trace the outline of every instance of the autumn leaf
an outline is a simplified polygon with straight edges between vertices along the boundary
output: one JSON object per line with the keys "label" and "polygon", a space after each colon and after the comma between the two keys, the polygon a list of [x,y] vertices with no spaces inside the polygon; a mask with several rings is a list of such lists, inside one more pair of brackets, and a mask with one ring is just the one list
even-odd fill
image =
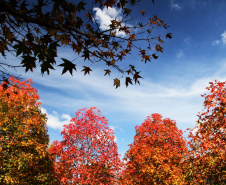
{"label": "autumn leaf", "polygon": [[142,10],[140,13],[144,16],[145,12],[146,14],[145,10]]}
{"label": "autumn leaf", "polygon": [[129,82],[132,86],[133,85],[132,80],[130,77],[126,77],[126,81],[125,84],[126,82],[126,87],[128,87]]}
{"label": "autumn leaf", "polygon": [[166,38],[172,39],[172,33],[167,33],[166,36]]}
{"label": "autumn leaf", "polygon": [[[132,53],[141,52],[140,56],[142,61],[149,62],[152,56],[142,52],[155,47],[157,52],[163,52],[163,47],[154,43],[163,43],[164,39],[171,38],[173,34],[169,33],[162,39],[161,31],[155,31],[155,25],[167,28],[167,25],[155,15],[150,18],[145,18],[146,10],[139,11],[136,7],[140,1],[132,0],[131,1],[123,0],[118,1],[112,0],[106,0],[84,1],[85,0],[73,1],[61,0],[55,1],[47,0],[43,1],[37,0],[30,1],[2,0],[0,6],[3,7],[5,13],[0,16],[1,29],[0,53],[6,58],[6,52],[20,57],[23,67],[25,67],[25,72],[34,70],[34,62],[35,58],[39,61],[41,74],[45,73],[50,74],[51,70],[55,68],[57,58],[59,53],[58,48],[66,47],[71,49],[76,56],[83,58],[83,60],[92,64],[99,62],[111,67],[123,76],[128,68],[121,62],[125,59]],[[98,21],[93,10],[93,5],[97,8],[107,8],[115,6],[122,10],[123,14],[121,19],[112,18],[109,25],[109,29],[104,31],[97,27]],[[73,76],[73,70],[76,66],[75,64],[63,61],[59,66],[64,67],[60,69],[62,74],[69,72]],[[144,16],[144,19],[139,19],[139,17],[130,17],[128,21],[126,18],[130,15],[132,11],[137,11]],[[9,68],[19,66],[3,62],[0,66],[2,68],[8,66]],[[131,19],[138,23],[136,25],[124,24]],[[22,30],[25,32],[21,35],[16,33]],[[140,28],[144,30],[141,32],[136,32]],[[89,74],[87,70],[84,70],[85,74]],[[5,74],[5,72],[0,70],[0,73]],[[132,68],[130,72],[136,72]],[[12,74],[7,73],[9,77]],[[148,38],[146,33],[149,34]],[[141,45],[142,49],[138,46]]]}
{"label": "autumn leaf", "polygon": [[163,49],[160,44],[159,44],[155,46],[156,51],[158,52],[160,52],[158,51],[163,52]]}
{"label": "autumn leaf", "polygon": [[83,7],[87,4],[83,2],[85,1],[80,1],[78,5],[77,4],[76,8],[79,13],[81,10],[85,10],[85,7]]}
{"label": "autumn leaf", "polygon": [[136,72],[133,77],[133,78],[135,82],[136,85],[136,83],[140,84],[139,80],[137,79],[142,78],[139,74],[141,72]]}
{"label": "autumn leaf", "polygon": [[108,74],[110,77],[110,72],[112,72],[108,69],[103,71],[105,71],[105,72],[104,76]]}
{"label": "autumn leaf", "polygon": [[27,56],[22,56],[23,59],[21,63],[22,65],[23,63],[22,67],[25,67],[25,72],[27,72],[29,70],[33,71],[33,68],[36,68],[36,61],[35,63],[36,59],[35,57]]}
{"label": "autumn leaf", "polygon": [[143,55],[142,58],[143,56],[142,61],[145,60],[145,64],[147,61],[150,61],[151,57],[150,55]]}
{"label": "autumn leaf", "polygon": [[129,76],[130,72],[132,74],[131,70],[130,69],[126,71],[125,71]]}
{"label": "autumn leaf", "polygon": [[114,78],[114,86],[116,86],[116,90],[120,85],[120,80],[116,78],[115,80]]}
{"label": "autumn leaf", "polygon": [[88,72],[88,75],[90,71],[92,71],[89,67],[85,66],[82,66],[85,68],[81,71],[84,71],[84,75],[86,75]]}
{"label": "autumn leaf", "polygon": [[75,68],[76,64],[74,64],[68,60],[63,58],[60,58],[65,62],[57,66],[65,67],[64,68],[62,72],[62,75],[68,71],[69,71],[72,76],[73,74],[73,69],[76,70],[76,66]]}
{"label": "autumn leaf", "polygon": [[157,54],[152,54],[153,58],[156,59],[159,57],[155,55]]}

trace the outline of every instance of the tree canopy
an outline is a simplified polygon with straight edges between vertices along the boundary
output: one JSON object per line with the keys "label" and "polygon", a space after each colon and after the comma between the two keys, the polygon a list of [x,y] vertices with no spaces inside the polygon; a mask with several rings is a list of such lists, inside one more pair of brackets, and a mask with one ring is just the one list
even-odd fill
{"label": "tree canopy", "polygon": [[65,125],[63,131],[60,133],[64,136],[62,141],[54,141],[53,145],[50,150],[51,154],[55,155],[55,163],[54,161],[55,172],[58,178],[59,183],[66,184],[70,183],[77,184],[89,184],[93,185],[100,184],[118,184],[119,180],[119,175],[121,164],[120,156],[117,151],[117,146],[114,141],[115,137],[112,130],[107,127],[107,121],[105,117],[101,116],[100,111],[94,107],[89,108],[91,109],[81,109],[76,112],[76,117],[71,119],[71,123]]}
{"label": "tree canopy", "polygon": [[225,162],[226,154],[226,105],[226,90],[225,86],[226,82],[214,81],[216,82],[210,82],[210,86],[206,88],[209,90],[209,94],[201,95],[205,98],[204,103],[204,108],[203,112],[199,113],[199,119],[197,122],[197,126],[191,131],[189,136],[191,139],[189,143],[191,150],[191,154],[189,158],[190,167],[191,173],[190,179],[193,179],[200,183],[207,181],[213,184],[226,184],[226,160]]}
{"label": "tree canopy", "polygon": [[30,86],[31,80],[23,81],[21,82],[15,78],[11,77],[7,82],[3,82],[0,86],[0,173],[0,184],[51,184],[53,175],[52,163],[49,157],[48,147],[49,139],[47,132],[46,121],[46,116],[40,112],[40,105],[37,101],[39,97],[36,90]]}
{"label": "tree canopy", "polygon": [[[92,71],[91,65],[100,62],[106,64],[106,69],[104,69],[103,75],[110,75],[112,68],[119,72],[118,78],[114,78],[114,85],[117,89],[120,86],[121,78],[125,78],[125,85],[140,83],[141,75],[134,65],[129,64],[125,69],[120,62],[126,58],[132,51],[137,50],[143,62],[149,62],[153,59],[158,59],[156,52],[163,52],[163,38],[172,38],[171,32],[164,35],[159,35],[155,32],[153,36],[153,30],[157,26],[167,29],[167,25],[156,15],[143,21],[131,16],[132,11],[136,9],[133,7],[140,3],[141,0],[121,0],[117,1],[113,0],[83,0],[79,1],[55,0],[35,0],[31,1],[25,0],[1,0],[0,3],[0,53],[6,60],[0,62],[0,74],[8,77],[11,74],[6,71],[7,67],[24,67],[26,72],[40,66],[42,74],[46,73],[50,75],[50,71],[56,68],[56,57],[59,55],[57,49],[61,47],[68,47],[78,56],[72,61],[66,58],[61,58],[63,62],[58,65],[62,71],[62,74],[68,72],[72,75],[78,64],[79,57],[91,63],[83,66],[84,75],[88,74]],[[94,7],[101,8],[114,8],[121,11],[122,15],[120,19],[116,17],[110,21],[109,25],[105,25],[106,29],[101,28],[95,14]],[[11,54],[16,56],[21,60],[20,64],[14,65],[7,63],[7,56]],[[145,10],[141,10],[138,14],[145,16]]]}
{"label": "tree canopy", "polygon": [[125,169],[122,174],[122,180],[123,184],[186,184],[181,163],[184,158],[187,151],[186,143],[182,135],[182,131],[177,128],[175,121],[168,119],[162,119],[161,115],[156,113],[150,116],[143,122],[141,126],[135,126],[136,134],[134,137],[134,142],[130,145],[130,149],[126,152],[125,157],[126,162],[125,165]]}

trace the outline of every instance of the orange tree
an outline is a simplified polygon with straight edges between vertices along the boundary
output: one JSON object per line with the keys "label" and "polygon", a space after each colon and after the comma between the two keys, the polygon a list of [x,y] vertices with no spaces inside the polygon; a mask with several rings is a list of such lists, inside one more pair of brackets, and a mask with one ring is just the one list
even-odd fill
{"label": "orange tree", "polygon": [[[32,70],[40,65],[42,74],[46,73],[49,74],[51,69],[54,69],[56,65],[57,48],[65,46],[73,51],[77,55],[73,61],[62,57],[62,63],[58,66],[62,67],[62,74],[69,71],[71,75],[76,68],[77,62],[75,63],[76,59],[81,57],[85,60],[90,61],[90,65],[83,66],[84,75],[91,73],[91,64],[99,62],[106,64],[106,68],[103,72],[103,75],[110,74],[111,70],[114,69],[119,72],[120,76],[114,79],[114,84],[116,88],[120,86],[120,79],[124,77],[126,85],[135,83],[139,83],[140,75],[135,66],[130,64],[125,69],[120,62],[135,49],[141,57],[141,61],[149,62],[153,59],[158,59],[156,52],[163,52],[163,38],[172,38],[171,33],[164,33],[164,35],[159,35],[153,32],[154,27],[162,27],[168,29],[163,20],[155,15],[144,19],[139,16],[146,16],[145,10],[139,10],[137,20],[132,14],[135,5],[139,4],[141,0],[117,0],[82,0],[78,1],[56,0],[1,0],[0,3],[0,53],[5,57],[9,52],[14,54],[21,59],[21,64],[14,66],[6,62],[1,62],[0,66],[5,67],[14,67],[23,66],[25,71]],[[114,8],[118,11],[122,12],[121,18],[112,17],[105,29],[101,29],[95,11],[98,8]],[[6,76],[10,74],[5,71],[0,69],[0,73]]]}
{"label": "orange tree", "polygon": [[55,157],[55,171],[58,178],[58,183],[66,184],[70,183],[77,184],[90,184],[94,185],[99,184],[117,184],[121,165],[120,157],[117,152],[117,147],[114,138],[113,131],[107,127],[107,120],[100,115],[100,111],[93,107],[89,109],[81,109],[76,112],[76,117],[71,120],[71,123],[64,125],[64,128],[62,132],[63,137],[63,141],[54,141],[53,145],[50,150]]}
{"label": "orange tree", "polygon": [[136,134],[134,137],[134,142],[130,145],[130,149],[126,152],[125,157],[125,165],[123,173],[121,179],[123,184],[184,184],[184,178],[183,171],[181,167],[181,163],[185,154],[187,150],[186,143],[182,135],[182,131],[177,128],[175,121],[168,119],[162,119],[162,116],[159,114],[152,114],[151,117],[147,117],[147,118],[141,126],[136,126]]}
{"label": "orange tree", "polygon": [[32,80],[23,81],[21,82],[12,76],[11,78],[0,85],[0,184],[51,184],[50,180],[53,173],[51,170],[51,162],[47,150],[49,139],[47,132],[45,115],[40,112],[40,105],[37,101],[39,97],[36,90],[30,86]]}
{"label": "orange tree", "polygon": [[210,86],[206,88],[211,92],[208,94],[201,95],[205,97],[204,104],[204,111],[198,115],[199,117],[196,128],[190,133],[190,144],[191,152],[190,161],[192,165],[190,165],[191,175],[190,179],[193,179],[199,183],[208,182],[215,184],[226,184],[226,152],[225,154],[226,148],[226,90],[225,86],[226,82],[221,82],[215,81],[214,83],[210,81]]}

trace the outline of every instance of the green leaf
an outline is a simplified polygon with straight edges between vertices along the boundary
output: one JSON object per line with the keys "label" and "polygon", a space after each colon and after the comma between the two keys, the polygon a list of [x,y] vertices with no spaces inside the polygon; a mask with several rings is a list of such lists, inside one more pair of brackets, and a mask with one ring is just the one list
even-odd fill
{"label": "green leaf", "polygon": [[62,70],[62,75],[68,71],[69,71],[72,76],[73,74],[73,69],[76,70],[76,66],[75,68],[76,64],[74,64],[68,60],[63,58],[60,58],[65,62],[57,66],[61,66],[64,67],[63,72]]}

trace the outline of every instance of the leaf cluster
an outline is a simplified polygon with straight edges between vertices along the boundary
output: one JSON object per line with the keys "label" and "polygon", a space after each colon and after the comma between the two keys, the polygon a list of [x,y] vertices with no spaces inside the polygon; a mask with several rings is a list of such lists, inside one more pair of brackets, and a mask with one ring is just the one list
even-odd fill
{"label": "leaf cluster", "polygon": [[[98,62],[105,63],[108,68],[104,75],[109,74],[114,69],[119,72],[119,77],[114,79],[114,84],[116,88],[120,86],[120,82],[121,78],[125,77],[125,83],[127,87],[130,84],[139,83],[138,78],[141,78],[140,74],[127,74],[133,76],[126,76],[126,71],[130,67],[123,69],[119,63],[134,50],[138,50],[141,56],[141,61],[150,62],[152,58],[157,59],[158,57],[155,52],[163,52],[163,35],[152,36],[152,31],[156,26],[167,29],[167,25],[159,18],[155,15],[143,22],[139,22],[135,25],[130,23],[134,18],[130,16],[135,7],[141,0],[120,0],[117,2],[114,0],[69,1],[63,0],[59,1],[41,0],[30,1],[26,0],[21,1],[17,0],[2,0],[0,3],[0,25],[1,29],[0,34],[0,52],[5,58],[8,53],[14,54],[22,60],[20,66],[25,67],[25,72],[32,71],[40,65],[42,74],[46,73],[50,75],[50,71],[55,69],[56,65],[56,60],[58,53],[58,48],[63,47],[71,48],[78,57],[90,62],[90,66],[86,66],[83,70],[85,75],[91,71],[91,65]],[[122,10],[123,15],[120,20],[116,18],[111,21],[106,30],[101,30],[95,15],[94,7],[105,8],[116,8]],[[68,72],[72,75],[76,68],[75,59],[72,61],[62,58],[63,63],[59,64],[58,67],[63,67],[62,74]],[[168,33],[164,37],[168,38],[172,38],[172,34]],[[143,17],[146,13],[144,10],[140,12]],[[0,66],[7,66],[7,62],[0,64]],[[0,72],[4,74],[4,70]]]}

